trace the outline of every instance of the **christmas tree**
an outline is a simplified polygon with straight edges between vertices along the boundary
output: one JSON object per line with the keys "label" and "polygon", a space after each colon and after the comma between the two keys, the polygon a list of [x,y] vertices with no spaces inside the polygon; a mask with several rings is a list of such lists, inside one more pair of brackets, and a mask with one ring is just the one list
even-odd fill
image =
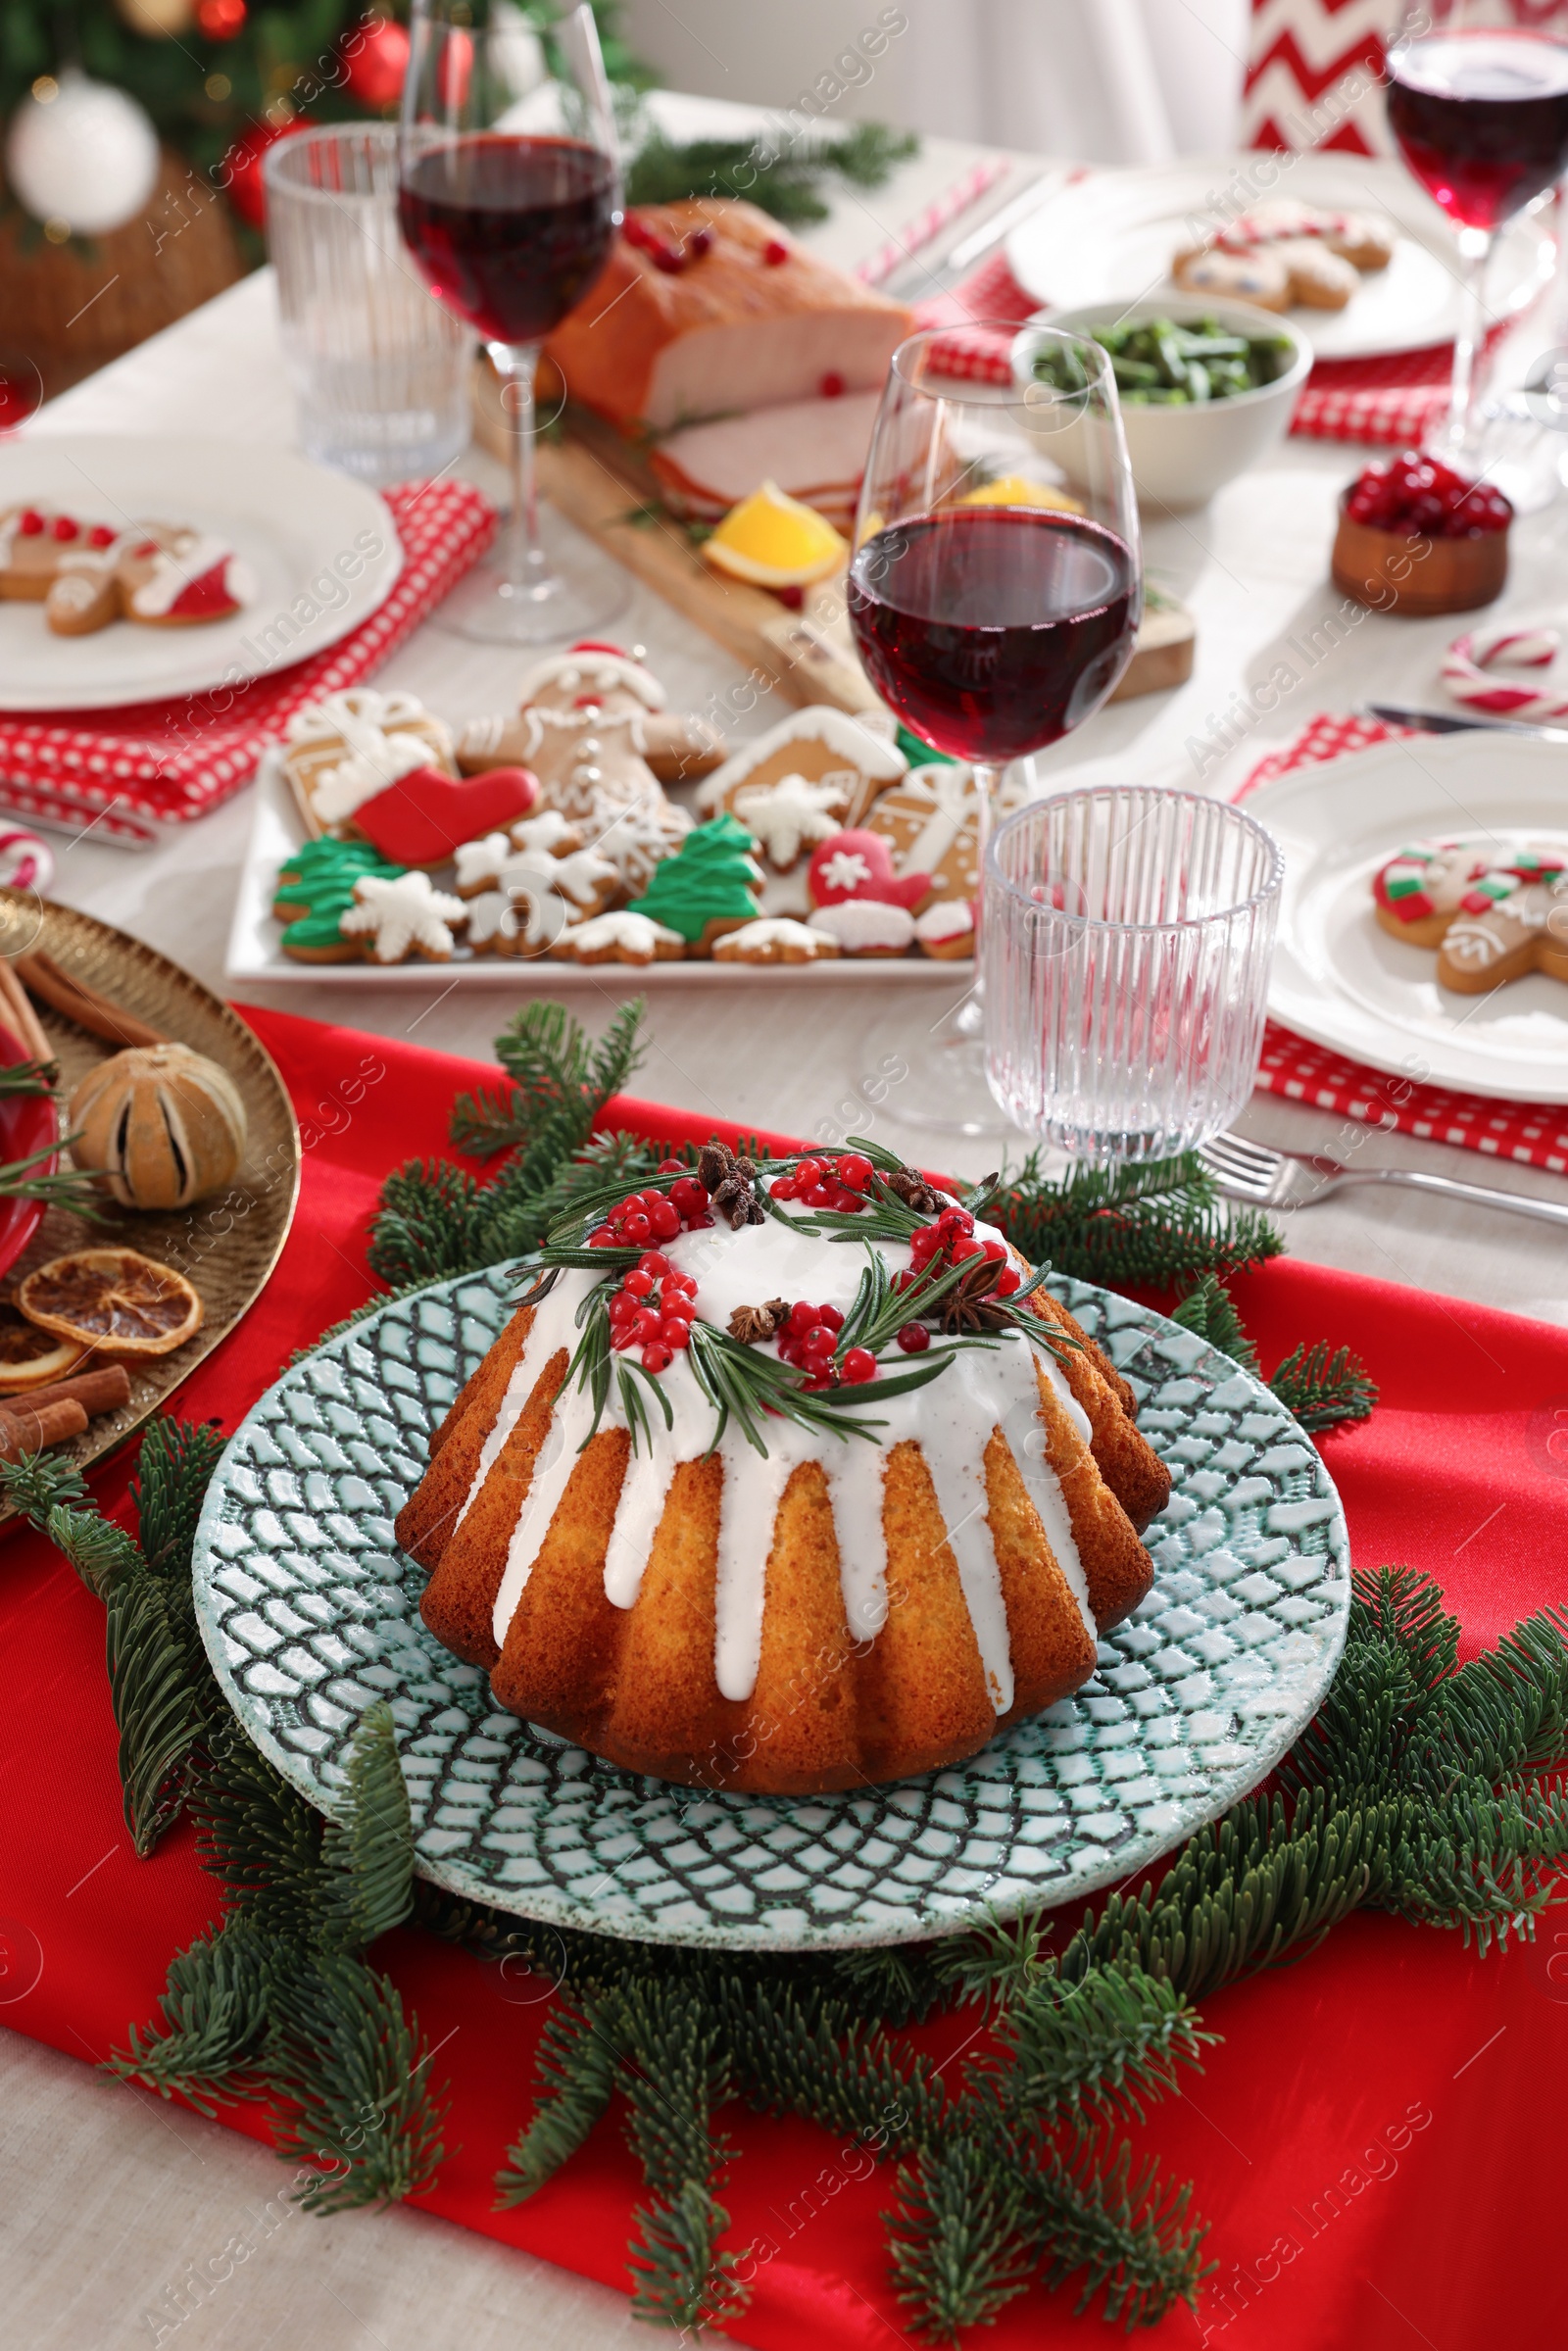
{"label": "christmas tree", "polygon": [[655,867],[646,895],[632,902],[631,908],[676,931],[692,945],[702,941],[709,925],[750,921],[758,911],[757,894],[764,877],[752,853],[756,845],[746,827],[727,813],[692,830],[677,853]]}

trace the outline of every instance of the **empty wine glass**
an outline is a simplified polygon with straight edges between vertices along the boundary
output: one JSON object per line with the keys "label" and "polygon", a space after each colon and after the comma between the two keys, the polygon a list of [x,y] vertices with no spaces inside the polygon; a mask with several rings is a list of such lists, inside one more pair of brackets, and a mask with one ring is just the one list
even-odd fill
{"label": "empty wine glass", "polygon": [[[1111,363],[1092,339],[1048,327],[978,329],[996,353],[1011,354],[1006,381],[988,381],[961,372],[968,346],[942,329],[910,337],[894,355],[863,478],[847,594],[851,623],[866,675],[906,726],[936,752],[971,764],[981,871],[1000,775],[1008,762],[1046,748],[1082,723],[1109,695],[1131,658],[1142,608],[1138,514]],[[979,1004],[972,999],[931,1035],[898,1117],[950,1132],[982,1133],[999,1123],[985,1078]]]}
{"label": "empty wine glass", "polygon": [[588,547],[541,530],[534,480],[534,380],[542,341],[591,289],[607,259],[622,209],[612,109],[591,8],[582,4],[561,19],[542,41],[504,0],[415,0],[402,120],[399,216],[403,235],[432,290],[449,310],[477,330],[502,380],[503,406],[511,423],[512,510],[497,559],[479,567],[440,610],[442,623],[483,641],[531,644],[583,634],[608,619],[627,599],[625,575]]}

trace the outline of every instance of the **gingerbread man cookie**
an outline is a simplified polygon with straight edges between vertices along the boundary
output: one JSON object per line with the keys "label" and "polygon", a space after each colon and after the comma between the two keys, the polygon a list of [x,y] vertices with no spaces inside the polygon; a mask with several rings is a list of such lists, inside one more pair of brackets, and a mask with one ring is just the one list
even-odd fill
{"label": "gingerbread man cookie", "polygon": [[0,515],[0,599],[44,602],[46,626],[56,635],[93,634],[120,617],[156,627],[196,625],[226,617],[256,594],[251,572],[222,542],[180,524],[136,522],[123,529],[87,523],[60,510],[18,506]]}
{"label": "gingerbread man cookie", "polygon": [[1568,855],[1547,845],[1527,845],[1499,859],[1496,844],[1452,838],[1405,845],[1376,872],[1372,885],[1376,917],[1381,927],[1406,944],[1439,948],[1461,910],[1474,916],[1510,892],[1516,883],[1551,878],[1568,867]]}
{"label": "gingerbread man cookie", "polygon": [[661,785],[707,773],[723,759],[723,742],[705,720],[666,712],[664,690],[639,661],[614,645],[586,641],[540,662],[524,677],[517,716],[469,720],[458,739],[458,762],[466,774],[505,764],[523,764],[540,779],[543,803],[574,819],[607,824],[621,807],[662,799]]}
{"label": "gingerbread man cookie", "polygon": [[1462,901],[1460,910],[1447,929],[1439,952],[1437,975],[1440,985],[1462,994],[1486,994],[1536,969],[1559,981],[1568,981],[1568,873],[1560,868],[1540,878],[1521,879],[1511,873],[1484,875]]}

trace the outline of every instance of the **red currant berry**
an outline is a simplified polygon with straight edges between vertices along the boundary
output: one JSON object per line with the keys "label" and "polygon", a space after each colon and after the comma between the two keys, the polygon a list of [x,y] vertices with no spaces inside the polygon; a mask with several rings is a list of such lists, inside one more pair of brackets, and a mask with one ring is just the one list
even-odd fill
{"label": "red currant berry", "polygon": [[808,1155],[799,1161],[795,1170],[795,1180],[798,1188],[803,1190],[820,1181],[823,1173],[823,1164],[821,1160]]}
{"label": "red currant berry", "polygon": [[1008,1254],[1006,1245],[1000,1240],[992,1239],[986,1241],[981,1245],[982,1254],[986,1259],[995,1262],[1006,1262]]}
{"label": "red currant berry", "polygon": [[588,1246],[597,1249],[617,1247],[617,1238],[613,1230],[607,1224],[594,1230],[589,1237]]}
{"label": "red currant berry", "polygon": [[861,1384],[874,1378],[878,1369],[875,1355],[867,1348],[857,1347],[847,1350],[840,1366],[841,1378],[848,1384]]}
{"label": "red currant berry", "polygon": [[897,1334],[897,1344],[902,1350],[910,1353],[924,1352],[930,1344],[930,1332],[923,1323],[911,1322],[902,1327]]}
{"label": "red currant berry", "polygon": [[670,1347],[661,1342],[653,1342],[643,1347],[641,1359],[644,1368],[652,1373],[660,1373],[667,1368],[672,1359]]}
{"label": "red currant berry", "polygon": [[802,1299],[794,1302],[790,1310],[787,1327],[799,1336],[816,1325],[820,1319],[817,1308],[808,1301]]}
{"label": "red currant berry", "polygon": [[938,1220],[939,1229],[948,1233],[955,1233],[966,1236],[973,1233],[974,1220],[970,1212],[960,1206],[952,1206],[942,1212]]}
{"label": "red currant berry", "polygon": [[815,1393],[827,1390],[837,1384],[837,1375],[830,1368],[806,1379],[802,1386],[807,1393]]}
{"label": "red currant berry", "polygon": [[622,1228],[624,1240],[628,1246],[642,1249],[652,1237],[652,1229],[648,1216],[640,1211],[626,1216]]}
{"label": "red currant berry", "polygon": [[823,1324],[817,1323],[806,1332],[801,1344],[803,1351],[808,1358],[823,1359],[832,1356],[836,1344],[836,1335]]}
{"label": "red currant berry", "polygon": [[1022,1285],[1022,1277],[1015,1268],[1008,1266],[1004,1269],[994,1284],[995,1295],[1005,1297],[1013,1295]]}
{"label": "red currant berry", "polygon": [[688,1219],[700,1214],[708,1208],[710,1197],[705,1187],[693,1177],[688,1175],[680,1178],[670,1187],[669,1200],[682,1217]]}
{"label": "red currant berry", "polygon": [[657,1172],[662,1176],[683,1176],[687,1171],[683,1162],[677,1158],[669,1157],[660,1162]]}
{"label": "red currant berry", "polygon": [[662,1317],[657,1307],[645,1305],[637,1309],[630,1326],[639,1341],[649,1342],[659,1338]]}
{"label": "red currant berry", "polygon": [[637,1312],[638,1298],[623,1289],[612,1294],[607,1308],[612,1323],[629,1320]]}
{"label": "red currant berry", "polygon": [[950,1246],[949,1253],[951,1261],[956,1265],[983,1256],[982,1246],[969,1238],[957,1238]]}
{"label": "red currant berry", "polygon": [[672,1349],[679,1350],[690,1347],[691,1322],[681,1315],[666,1312],[662,1320],[661,1335],[663,1344]]}
{"label": "red currant berry", "polygon": [[874,1172],[872,1162],[862,1154],[851,1153],[839,1158],[837,1171],[840,1182],[847,1188],[863,1190],[870,1182]]}
{"label": "red currant berry", "polygon": [[611,1344],[613,1350],[620,1351],[627,1350],[639,1344],[639,1335],[631,1321],[612,1325],[611,1335]]}
{"label": "red currant berry", "polygon": [[775,1179],[770,1188],[771,1197],[776,1200],[787,1200],[797,1197],[797,1186],[793,1177],[786,1176]]}
{"label": "red currant berry", "polygon": [[623,1291],[632,1298],[646,1298],[655,1287],[654,1276],[640,1265],[626,1274],[623,1284]]}
{"label": "red currant berry", "polygon": [[669,1200],[662,1198],[649,1206],[647,1213],[652,1231],[656,1238],[665,1240],[674,1238],[681,1231],[681,1218],[678,1210]]}
{"label": "red currant berry", "polygon": [[855,1191],[840,1187],[833,1192],[832,1205],[839,1212],[845,1214],[859,1214],[866,1204],[860,1195]]}
{"label": "red currant berry", "polygon": [[659,1280],[669,1275],[672,1270],[669,1259],[660,1250],[648,1250],[640,1257],[638,1269]]}
{"label": "red currant berry", "polygon": [[676,1270],[671,1270],[665,1276],[663,1282],[663,1292],[666,1298],[677,1296],[695,1297],[698,1285],[694,1277]]}
{"label": "red currant berry", "polygon": [[817,1310],[819,1323],[835,1333],[843,1327],[844,1315],[839,1309],[830,1304],[824,1304]]}

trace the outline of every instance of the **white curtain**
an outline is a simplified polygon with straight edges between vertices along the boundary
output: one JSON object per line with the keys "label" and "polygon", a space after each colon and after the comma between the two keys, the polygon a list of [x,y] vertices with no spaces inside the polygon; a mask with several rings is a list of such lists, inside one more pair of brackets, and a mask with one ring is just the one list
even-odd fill
{"label": "white curtain", "polygon": [[874,117],[928,133],[1106,163],[1136,163],[1223,149],[1235,143],[1250,18],[1250,0],[903,0],[893,9],[863,0],[629,0],[623,19],[628,38],[672,87],[772,106],[788,106],[845,56],[858,61],[839,80],[854,82],[833,113]]}

